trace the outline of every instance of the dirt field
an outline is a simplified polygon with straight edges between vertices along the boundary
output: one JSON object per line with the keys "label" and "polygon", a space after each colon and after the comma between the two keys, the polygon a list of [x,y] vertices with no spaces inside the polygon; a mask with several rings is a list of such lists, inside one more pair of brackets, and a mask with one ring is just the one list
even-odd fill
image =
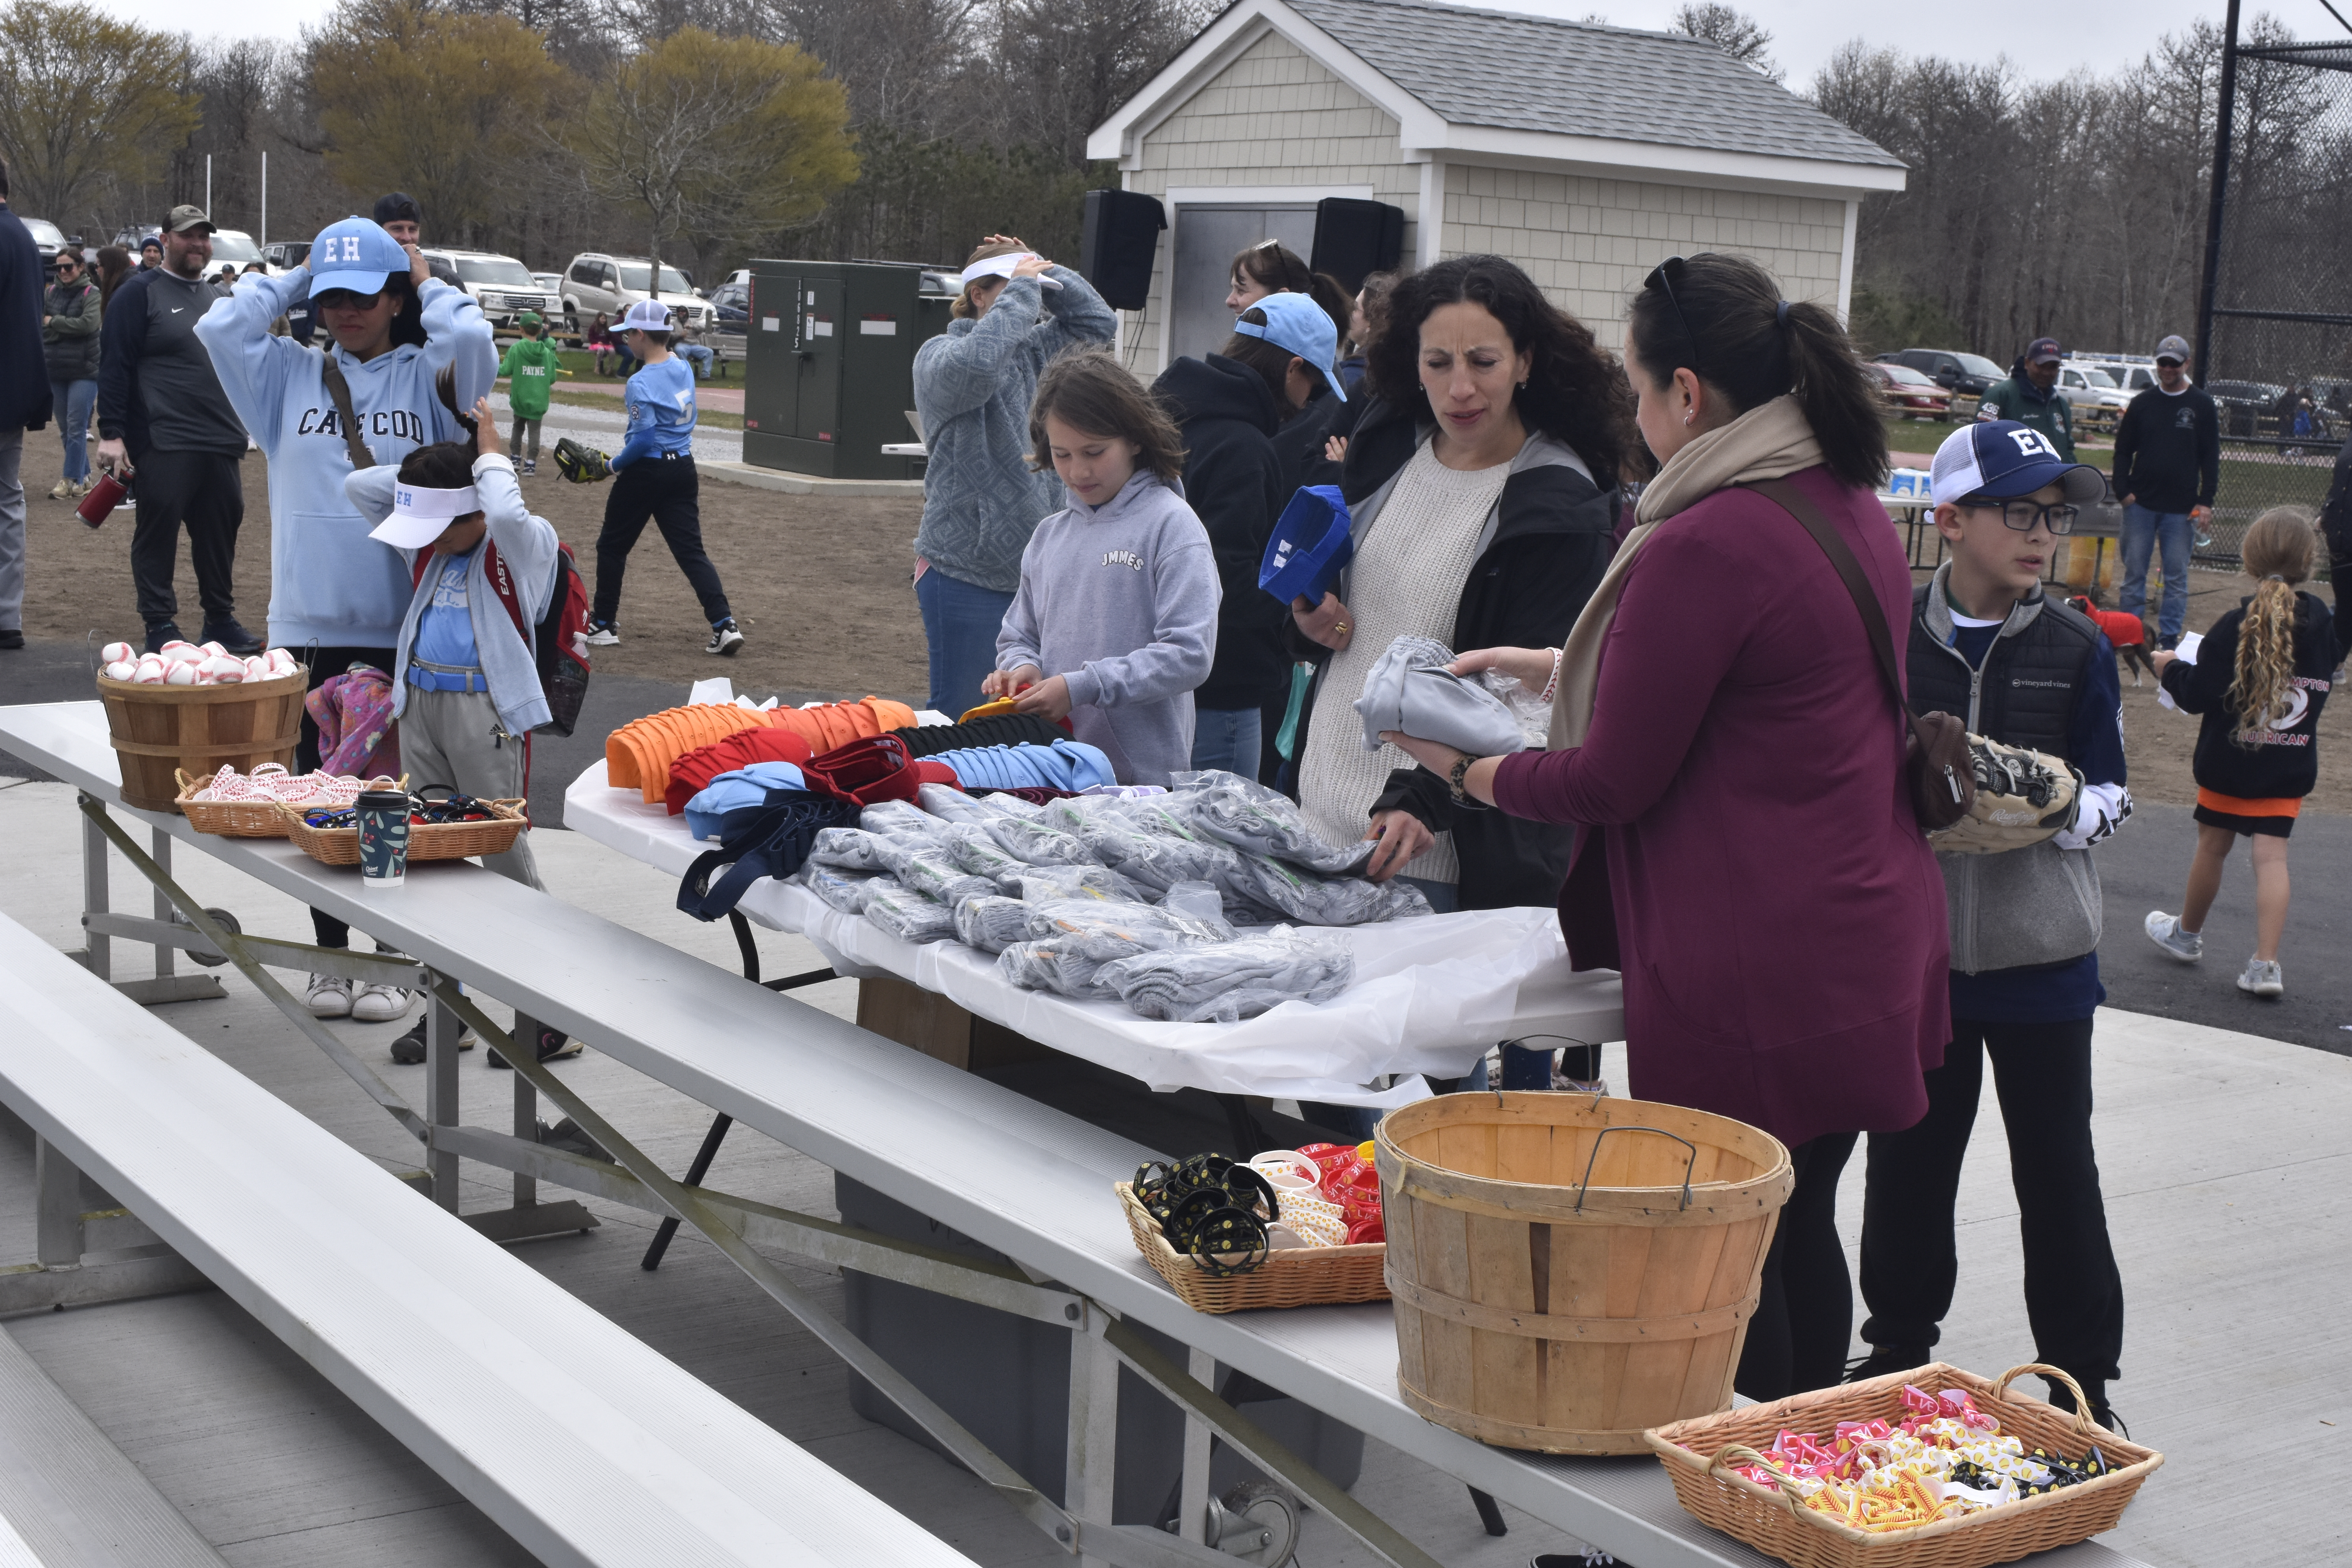
{"label": "dirt field", "polygon": [[[705,539],[748,640],[734,660],[711,659],[700,652],[707,628],[682,576],[650,527],[632,556],[621,616],[623,644],[596,653],[599,671],[680,683],[722,672],[755,696],[776,690],[856,697],[871,693],[919,702],[927,685],[925,644],[908,575],[920,503],[914,500],[828,500],[791,496],[706,479],[700,496]],[[100,641],[139,636],[128,563],[129,514],[93,532],[46,493],[60,474],[59,448],[52,431],[29,436],[23,463],[30,515],[26,635],[34,638]],[[2197,721],[2158,707],[2152,682],[2135,689],[2126,677],[2123,688],[2126,750],[2135,796],[2153,803],[2194,804],[2190,763]],[[593,584],[594,543],[607,487],[566,485],[549,467],[526,484],[526,498],[575,549]],[[244,463],[247,510],[238,554],[239,613],[257,630],[263,626],[269,558],[265,465],[257,454]],[[2313,809],[2352,814],[2352,702],[2335,702],[2323,717],[2321,784],[2308,804]],[[2251,587],[2242,576],[2200,571],[2193,574],[2189,627],[2202,631]],[[193,633],[200,616],[184,548],[179,575],[185,629]]]}

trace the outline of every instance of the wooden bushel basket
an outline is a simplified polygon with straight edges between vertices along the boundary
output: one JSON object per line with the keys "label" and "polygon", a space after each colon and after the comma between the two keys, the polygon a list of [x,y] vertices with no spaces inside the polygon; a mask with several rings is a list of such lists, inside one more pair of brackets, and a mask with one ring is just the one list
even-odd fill
{"label": "wooden bushel basket", "polygon": [[1388,1115],[1375,1134],[1404,1401],[1429,1420],[1490,1444],[1550,1453],[1599,1455],[1644,1452],[1644,1429],[1725,1410],[1778,1213],[1795,1184],[1787,1149],[1766,1132],[1727,1118],[1654,1102],[1556,1093],[1480,1092],[1433,1097]]}
{"label": "wooden bushel basket", "polygon": [[206,780],[226,763],[247,774],[263,763],[293,763],[308,679],[299,670],[290,675],[262,681],[186,687],[139,684],[97,678],[121,777],[121,796],[126,805],[156,812],[176,811],[180,771]]}

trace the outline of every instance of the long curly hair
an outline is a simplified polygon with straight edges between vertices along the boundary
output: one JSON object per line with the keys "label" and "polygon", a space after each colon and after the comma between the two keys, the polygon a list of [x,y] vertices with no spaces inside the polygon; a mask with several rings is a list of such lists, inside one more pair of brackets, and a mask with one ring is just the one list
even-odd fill
{"label": "long curly hair", "polygon": [[2280,506],[2264,510],[2248,529],[2241,547],[2245,571],[2258,582],[2242,618],[2236,649],[2234,678],[2226,698],[2242,721],[2234,742],[2251,749],[2259,745],[2267,728],[2290,712],[2294,688],[2296,601],[2298,585],[2308,580],[2315,565],[2319,532],[2312,511],[2299,506]]}
{"label": "long curly hair", "polygon": [[1528,380],[1515,393],[1514,405],[1523,424],[1565,443],[1583,459],[1604,491],[1625,478],[1647,471],[1633,419],[1634,397],[1622,372],[1584,323],[1554,306],[1523,269],[1498,255],[1472,255],[1444,260],[1399,279],[1388,298],[1384,321],[1367,352],[1366,375],[1376,393],[1393,405],[1420,410],[1415,418],[1424,426],[1432,423],[1420,380],[1420,329],[1433,312],[1446,305],[1467,302],[1482,306],[1502,324],[1516,349],[1530,354]]}

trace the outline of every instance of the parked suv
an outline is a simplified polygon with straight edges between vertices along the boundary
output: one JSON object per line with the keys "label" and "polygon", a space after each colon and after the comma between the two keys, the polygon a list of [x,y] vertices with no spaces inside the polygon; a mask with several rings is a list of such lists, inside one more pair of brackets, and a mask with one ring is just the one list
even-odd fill
{"label": "parked suv", "polygon": [[2057,390],[2073,406],[2078,423],[2086,427],[2111,432],[2117,425],[2133,395],[2123,391],[2106,371],[2098,366],[2062,362]]}
{"label": "parked suv", "polygon": [[564,272],[562,304],[567,333],[577,335],[583,322],[601,311],[615,321],[631,305],[655,296],[690,329],[702,330],[713,325],[713,306],[693,294],[691,282],[679,269],[666,264],[662,267],[658,297],[653,294],[650,259],[589,252],[575,256]]}
{"label": "parked suv", "polygon": [[1919,372],[1951,394],[1979,398],[1994,384],[2006,378],[2007,373],[1989,359],[1968,352],[1925,349],[1908,349],[1875,356],[1879,362],[1905,365]]}
{"label": "parked suv", "polygon": [[2103,370],[2127,399],[2156,384],[2154,356],[2077,351],[2065,355],[2064,363]]}
{"label": "parked suv", "polygon": [[472,296],[493,326],[511,325],[521,311],[531,310],[551,317],[563,307],[561,298],[543,289],[521,261],[503,255],[436,247],[421,249],[430,271]]}
{"label": "parked suv", "polygon": [[289,240],[269,243],[262,247],[262,258],[273,275],[290,271],[305,263],[313,241],[309,240]]}

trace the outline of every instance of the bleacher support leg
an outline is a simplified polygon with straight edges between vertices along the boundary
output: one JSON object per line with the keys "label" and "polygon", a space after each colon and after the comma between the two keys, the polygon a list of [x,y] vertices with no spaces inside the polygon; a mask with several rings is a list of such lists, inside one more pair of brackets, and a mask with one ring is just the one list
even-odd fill
{"label": "bleacher support leg", "polygon": [[51,1270],[79,1268],[87,1245],[79,1171],[53,1144],[36,1137],[37,1229],[37,1259],[44,1268]]}
{"label": "bleacher support leg", "polygon": [[[1104,1526],[1111,1525],[1118,1430],[1118,1360],[1095,1334],[1072,1332],[1064,1507],[1083,1521]],[[1108,1568],[1104,1559],[1089,1553],[1081,1556],[1082,1568]],[[1100,1311],[1089,1303],[1088,1311]]]}
{"label": "bleacher support leg", "polygon": [[[107,837],[99,824],[86,816],[82,824],[84,867],[83,905],[86,913],[110,913]],[[99,979],[110,981],[110,938],[94,931],[86,931],[82,961]],[[86,795],[81,797],[85,803],[100,804]]]}
{"label": "bleacher support leg", "polygon": [[[427,1089],[426,1122],[433,1127],[457,1127],[460,1121],[458,1062],[461,1024],[457,1015],[428,988],[441,977],[428,969]],[[452,1215],[458,1213],[458,1158],[454,1152],[436,1147],[428,1152],[428,1167],[433,1174],[433,1200]]]}
{"label": "bleacher support leg", "polygon": [[[539,1140],[537,1111],[538,1093],[524,1075],[513,1072],[512,1136],[535,1144]],[[519,1209],[537,1205],[537,1178],[518,1170],[512,1178],[512,1204]],[[512,1033],[518,1043],[537,1043],[541,1027],[536,1020],[518,1013]]]}

